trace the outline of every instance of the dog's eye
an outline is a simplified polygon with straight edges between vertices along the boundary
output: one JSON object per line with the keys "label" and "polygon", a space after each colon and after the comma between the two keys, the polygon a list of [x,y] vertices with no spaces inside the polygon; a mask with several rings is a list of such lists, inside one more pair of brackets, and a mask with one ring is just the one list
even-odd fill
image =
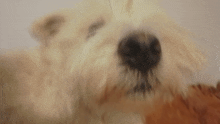
{"label": "dog's eye", "polygon": [[88,32],[87,39],[88,39],[93,36],[95,35],[97,30],[104,26],[105,23],[104,20],[100,20],[100,21],[94,23],[89,27]]}

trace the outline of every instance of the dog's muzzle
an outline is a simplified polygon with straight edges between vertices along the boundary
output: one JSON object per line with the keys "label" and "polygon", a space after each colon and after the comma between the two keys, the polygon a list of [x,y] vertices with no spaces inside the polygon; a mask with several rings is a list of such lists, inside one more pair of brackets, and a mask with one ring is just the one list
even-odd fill
{"label": "dog's muzzle", "polygon": [[137,33],[133,33],[123,38],[120,42],[118,46],[118,54],[120,57],[122,61],[122,64],[134,70],[136,70],[142,73],[143,74],[147,73],[149,70],[155,67],[156,67],[160,60],[161,56],[161,47],[159,41],[155,36],[150,34],[146,34],[143,32],[139,32]]}

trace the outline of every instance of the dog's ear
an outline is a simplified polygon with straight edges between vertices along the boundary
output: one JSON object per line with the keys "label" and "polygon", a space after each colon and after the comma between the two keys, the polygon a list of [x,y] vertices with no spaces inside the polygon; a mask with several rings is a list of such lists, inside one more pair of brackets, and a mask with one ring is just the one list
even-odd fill
{"label": "dog's ear", "polygon": [[40,41],[42,45],[48,46],[51,38],[55,37],[58,34],[66,20],[65,19],[65,15],[61,13],[53,13],[46,16],[40,18],[33,23],[30,30],[31,35],[35,37],[36,38]]}

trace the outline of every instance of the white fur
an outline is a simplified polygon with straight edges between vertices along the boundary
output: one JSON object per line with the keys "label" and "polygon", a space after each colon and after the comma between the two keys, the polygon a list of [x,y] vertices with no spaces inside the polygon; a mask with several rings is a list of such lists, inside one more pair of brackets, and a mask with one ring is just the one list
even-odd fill
{"label": "white fur", "polygon": [[[40,41],[41,45],[35,49],[10,52],[0,56],[1,108],[0,106],[1,118],[1,123],[7,123],[44,124],[67,123],[86,124],[91,123],[95,124],[102,123],[132,123],[143,123],[144,121],[141,115],[142,111],[151,111],[145,109],[141,111],[142,106],[147,106],[156,99],[161,98],[165,100],[171,98],[173,93],[187,94],[187,87],[192,84],[191,75],[202,67],[205,59],[198,49],[193,44],[188,32],[176,24],[157,6],[155,1],[151,0],[116,0],[108,1],[95,0],[91,1],[85,1],[77,6],[77,8],[64,10],[53,13],[41,18],[34,23],[31,30],[33,35]],[[97,102],[102,98],[106,88],[111,89],[114,87],[123,87],[128,88],[135,84],[136,75],[132,73],[122,73],[127,67],[119,66],[120,60],[116,53],[118,44],[121,38],[125,37],[128,33],[139,30],[148,33],[154,34],[160,41],[162,52],[162,58],[159,64],[153,71],[153,75],[149,77],[153,85],[156,76],[162,85],[152,93],[146,93],[145,96],[138,94],[133,94],[135,99],[138,97],[144,97],[144,104],[133,103],[133,99],[123,98],[121,102],[109,103],[105,100],[106,104],[101,105]],[[104,26],[97,30],[94,36],[88,38],[88,29],[91,24],[104,21]],[[44,25],[53,17],[51,24]],[[136,105],[137,108],[132,108],[132,105]]]}

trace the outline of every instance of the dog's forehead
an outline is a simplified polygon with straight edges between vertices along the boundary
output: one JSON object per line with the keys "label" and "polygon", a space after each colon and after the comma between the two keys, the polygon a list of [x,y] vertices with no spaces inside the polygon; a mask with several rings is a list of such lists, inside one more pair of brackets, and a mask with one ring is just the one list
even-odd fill
{"label": "dog's forehead", "polygon": [[157,2],[154,1],[156,0],[109,0],[109,3],[111,7],[112,11],[113,14],[116,19],[132,19],[139,20],[143,18],[144,17],[146,17],[155,13],[158,13],[160,10],[158,6],[157,7]]}
{"label": "dog's forehead", "polygon": [[[155,0],[93,0],[92,3],[94,2],[99,4],[98,8],[96,3],[94,7],[91,8],[95,9],[93,10],[88,10],[90,14],[92,11],[94,15],[94,11],[95,10],[97,9],[100,11],[107,12],[108,14],[104,14],[101,12],[103,18],[107,17],[108,19],[105,19],[107,22],[110,21],[108,17],[107,15],[111,15],[111,17],[110,18],[116,21],[123,22],[132,23],[133,26],[136,27],[140,26],[143,20],[155,14],[162,12],[157,3]],[[90,8],[93,4],[90,4]],[[91,18],[95,18],[97,17],[93,17]],[[97,16],[99,15],[97,14],[96,14]]]}
{"label": "dog's forehead", "polygon": [[161,10],[155,1],[156,0],[85,0],[83,5],[79,7],[79,16],[85,16],[81,13],[88,13],[86,14],[85,14],[87,19],[86,20],[89,18],[90,20],[90,22],[94,22],[102,17],[106,22],[108,22],[112,20],[112,19],[117,21],[124,22],[132,23],[136,25],[140,25],[144,18],[145,19],[146,19],[152,15],[162,12]]}

